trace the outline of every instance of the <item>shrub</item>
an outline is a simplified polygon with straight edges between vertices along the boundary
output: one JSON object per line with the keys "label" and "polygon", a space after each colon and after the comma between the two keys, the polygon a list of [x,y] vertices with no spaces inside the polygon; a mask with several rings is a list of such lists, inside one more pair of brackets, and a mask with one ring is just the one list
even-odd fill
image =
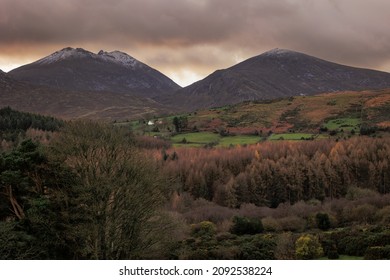
{"label": "shrub", "polygon": [[330,227],[330,222],[329,215],[326,213],[317,213],[316,216],[316,223],[318,228],[325,231],[329,229]]}
{"label": "shrub", "polygon": [[281,260],[290,260],[295,259],[295,243],[296,239],[292,233],[290,232],[285,232],[278,235],[277,236],[275,252],[275,255],[276,259]]}
{"label": "shrub", "polygon": [[390,224],[390,206],[387,206],[383,208],[376,213],[376,217],[379,222],[385,225],[386,225]]}
{"label": "shrub", "polygon": [[305,234],[298,238],[295,244],[296,250],[295,249],[297,259],[302,259],[306,260],[319,258],[323,253],[323,249],[317,237],[310,234]]}
{"label": "shrub", "polygon": [[332,260],[339,259],[339,255],[337,251],[338,250],[333,250],[335,249],[331,250],[330,250],[327,255],[328,259]]}
{"label": "shrub", "polygon": [[272,217],[266,217],[262,219],[263,226],[265,231],[268,232],[276,232],[281,231],[281,227],[277,219],[276,219]]}
{"label": "shrub", "polygon": [[215,224],[209,221],[203,221],[198,224],[191,225],[191,235],[195,237],[211,237],[215,235],[216,233],[216,228]]}
{"label": "shrub", "polygon": [[233,218],[233,224],[230,230],[231,234],[242,235],[247,234],[252,235],[257,234],[263,232],[263,225],[260,219],[252,219],[245,217],[240,217],[236,216],[234,217]]}
{"label": "shrub", "polygon": [[366,251],[365,256],[364,254],[364,259],[369,260],[386,260],[390,259],[390,245],[388,245],[383,247],[381,246],[369,247]]}
{"label": "shrub", "polygon": [[368,246],[368,244],[367,239],[363,237],[365,236],[360,235],[358,236],[347,236],[341,239],[339,243],[338,243],[340,248],[342,248],[341,251],[345,254],[355,256],[363,256]]}
{"label": "shrub", "polygon": [[276,244],[271,236],[267,235],[264,236],[260,235],[255,236],[251,237],[246,236],[241,238],[239,247],[241,252],[237,257],[242,260],[260,260],[264,259],[269,260],[275,259],[274,252]]}
{"label": "shrub", "polygon": [[305,220],[296,216],[287,216],[289,217],[285,217],[278,220],[281,227],[284,231],[300,232],[304,230],[306,225],[306,224]]}

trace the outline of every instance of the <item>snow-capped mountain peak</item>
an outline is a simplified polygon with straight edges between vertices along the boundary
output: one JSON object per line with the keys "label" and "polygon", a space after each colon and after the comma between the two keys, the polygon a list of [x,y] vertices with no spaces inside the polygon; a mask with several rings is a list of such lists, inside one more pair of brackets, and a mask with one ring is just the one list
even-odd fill
{"label": "snow-capped mountain peak", "polygon": [[108,52],[102,51],[96,53],[90,52],[80,48],[65,48],[54,53],[38,61],[20,67],[15,69],[10,72],[11,77],[33,84],[65,89],[75,91],[105,91],[107,92],[130,93],[144,97],[148,97],[175,91],[180,87],[163,74],[123,52],[117,51]]}
{"label": "snow-capped mountain peak", "polygon": [[120,64],[128,68],[133,69],[137,67],[141,67],[142,63],[137,60],[124,52],[118,51],[107,52],[102,50],[97,54],[87,51],[81,48],[75,48],[67,47],[50,55],[39,60],[35,63],[42,64],[52,64],[61,61],[69,59],[90,58]]}

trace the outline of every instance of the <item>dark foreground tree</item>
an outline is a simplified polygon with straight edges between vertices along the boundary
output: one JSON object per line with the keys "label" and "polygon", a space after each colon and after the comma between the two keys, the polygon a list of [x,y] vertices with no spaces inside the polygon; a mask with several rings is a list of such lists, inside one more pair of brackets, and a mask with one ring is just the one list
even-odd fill
{"label": "dark foreground tree", "polygon": [[53,145],[52,154],[58,160],[63,162],[74,171],[80,183],[67,192],[62,194],[67,207],[64,211],[69,215],[68,235],[74,244],[75,258],[100,259],[121,259],[161,257],[152,253],[158,251],[163,255],[166,238],[164,234],[171,226],[160,207],[164,204],[163,185],[154,166],[142,156],[134,144],[133,138],[126,130],[92,122],[75,122],[67,125]]}

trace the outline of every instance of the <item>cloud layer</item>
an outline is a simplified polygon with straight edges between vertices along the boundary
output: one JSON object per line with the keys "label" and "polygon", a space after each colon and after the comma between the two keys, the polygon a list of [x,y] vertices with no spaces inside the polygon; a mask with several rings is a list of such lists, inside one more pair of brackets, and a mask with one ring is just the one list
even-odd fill
{"label": "cloud layer", "polygon": [[182,84],[204,76],[217,69],[227,67],[252,56],[276,47],[293,49],[341,63],[390,71],[390,18],[388,14],[390,4],[389,0],[280,0],[276,1],[262,0],[117,0],[110,1],[101,0],[0,0],[0,69],[4,69],[9,64],[26,63],[66,46],[83,47],[93,51],[118,49],[125,51],[170,76],[180,80]]}

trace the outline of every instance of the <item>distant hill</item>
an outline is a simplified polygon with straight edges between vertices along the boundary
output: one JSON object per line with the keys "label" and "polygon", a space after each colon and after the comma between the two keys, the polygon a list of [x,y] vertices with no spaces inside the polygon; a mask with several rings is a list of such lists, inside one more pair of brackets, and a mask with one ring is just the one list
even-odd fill
{"label": "distant hill", "polygon": [[303,95],[312,95],[321,93],[352,90],[358,90],[390,88],[390,74],[383,72],[346,66],[330,62],[298,52],[280,49],[274,49],[224,70],[218,70],[204,79],[182,89],[163,101],[190,109],[214,107],[237,103],[249,100],[261,100]]}
{"label": "distant hill", "polygon": [[44,86],[62,90],[100,92],[122,93],[136,95],[142,97],[153,97],[180,89],[180,86],[158,71],[139,61],[125,53],[118,51],[109,52],[101,51],[97,54],[88,51],[80,48],[65,48],[50,55],[30,64],[22,66],[13,70],[8,73],[14,79],[36,85]]}

